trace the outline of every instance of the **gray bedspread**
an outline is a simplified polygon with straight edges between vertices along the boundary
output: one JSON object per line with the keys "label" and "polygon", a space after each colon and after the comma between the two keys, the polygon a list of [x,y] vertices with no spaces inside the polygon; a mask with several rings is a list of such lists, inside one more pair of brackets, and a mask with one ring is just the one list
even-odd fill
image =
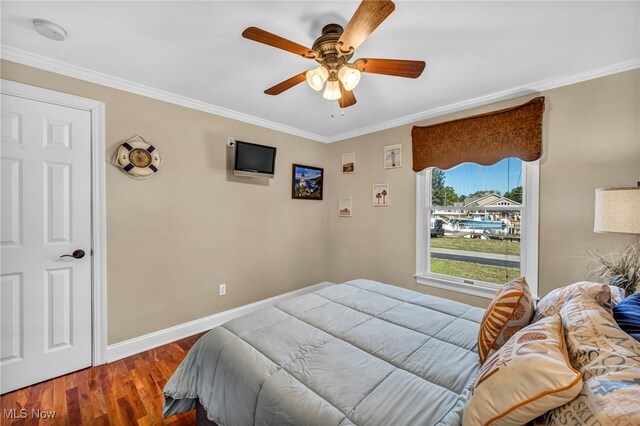
{"label": "gray bedspread", "polygon": [[463,304],[368,280],[356,280],[322,289],[230,321],[204,335],[193,347],[164,388],[164,417],[194,409],[197,399],[206,408],[210,419],[223,426],[240,425],[456,425],[461,423],[462,414],[473,380],[480,368],[476,347],[478,328],[484,310]]}

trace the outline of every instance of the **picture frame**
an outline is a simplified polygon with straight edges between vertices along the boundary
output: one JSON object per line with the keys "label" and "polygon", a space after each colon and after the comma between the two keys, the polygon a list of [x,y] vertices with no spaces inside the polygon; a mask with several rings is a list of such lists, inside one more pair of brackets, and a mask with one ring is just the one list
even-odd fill
{"label": "picture frame", "polygon": [[352,217],[353,209],[352,197],[339,197],[338,205],[338,209],[339,217]]}
{"label": "picture frame", "polygon": [[373,192],[372,203],[374,207],[386,207],[390,206],[390,186],[387,182],[382,184],[373,184]]}
{"label": "picture frame", "polygon": [[324,169],[317,167],[298,164],[292,164],[292,199],[315,200],[323,200],[323,181]]}
{"label": "picture frame", "polygon": [[394,145],[389,145],[384,147],[384,169],[402,168],[402,144],[398,144]]}
{"label": "picture frame", "polygon": [[342,154],[341,162],[342,168],[342,172],[343,174],[347,174],[354,173],[355,171],[355,152],[351,152],[353,153],[346,153]]}

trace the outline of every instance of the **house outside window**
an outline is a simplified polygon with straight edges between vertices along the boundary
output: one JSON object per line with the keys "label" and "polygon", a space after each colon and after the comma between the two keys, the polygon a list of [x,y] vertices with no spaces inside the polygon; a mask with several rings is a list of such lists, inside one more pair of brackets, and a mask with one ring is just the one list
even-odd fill
{"label": "house outside window", "polygon": [[538,162],[527,163],[515,158],[508,158],[487,167],[473,163],[465,163],[447,170],[429,168],[417,174],[417,240],[416,278],[418,283],[489,298],[504,284],[520,276],[525,276],[533,294],[537,296],[538,234],[538,195],[539,169]]}

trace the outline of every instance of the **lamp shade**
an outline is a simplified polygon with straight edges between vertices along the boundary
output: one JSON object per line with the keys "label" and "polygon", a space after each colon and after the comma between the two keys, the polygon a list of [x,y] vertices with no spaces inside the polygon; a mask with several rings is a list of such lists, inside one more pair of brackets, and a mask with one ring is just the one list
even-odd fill
{"label": "lamp shade", "polygon": [[354,89],[357,85],[360,79],[361,74],[359,70],[351,66],[343,65],[338,72],[338,77],[344,86],[345,90],[350,91]]}
{"label": "lamp shade", "polygon": [[627,188],[617,188],[595,189],[595,207],[594,232],[604,232],[634,234],[640,234],[640,188],[631,187]]}
{"label": "lamp shade", "polygon": [[341,98],[341,94],[339,84],[337,80],[333,81],[328,81],[326,85],[325,92],[323,93],[323,97],[328,100],[336,100]]}
{"label": "lamp shade", "polygon": [[329,75],[328,71],[323,65],[315,69],[307,71],[305,76],[306,80],[309,85],[313,90],[320,91],[323,87]]}

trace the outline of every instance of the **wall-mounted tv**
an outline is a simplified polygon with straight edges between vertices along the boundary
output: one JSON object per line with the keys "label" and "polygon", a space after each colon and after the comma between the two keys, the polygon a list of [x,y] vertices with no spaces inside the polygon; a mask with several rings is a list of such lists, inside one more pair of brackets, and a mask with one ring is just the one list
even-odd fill
{"label": "wall-mounted tv", "polygon": [[241,141],[236,141],[235,155],[234,174],[238,176],[261,177],[266,177],[273,178],[275,170],[276,147],[265,146]]}

